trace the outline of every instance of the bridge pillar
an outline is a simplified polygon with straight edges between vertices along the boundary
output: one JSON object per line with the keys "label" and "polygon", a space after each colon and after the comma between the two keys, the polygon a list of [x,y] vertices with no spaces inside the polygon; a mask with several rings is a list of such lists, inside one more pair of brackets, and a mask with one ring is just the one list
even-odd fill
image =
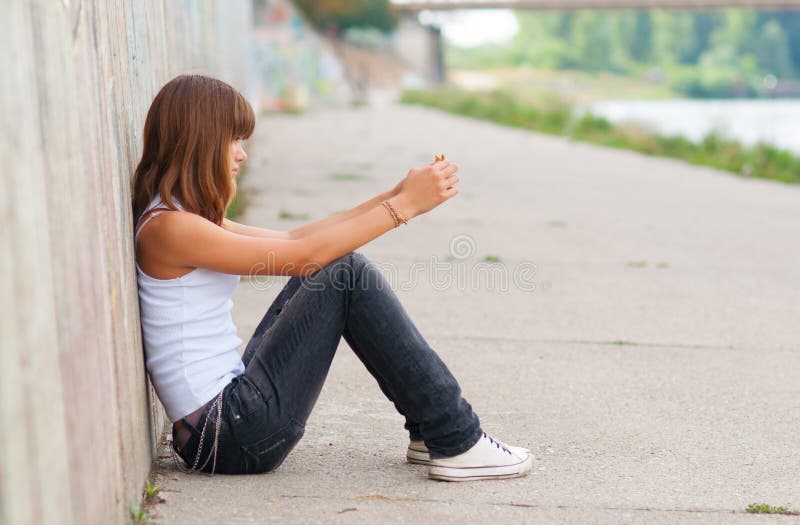
{"label": "bridge pillar", "polygon": [[416,13],[409,13],[400,20],[394,35],[395,51],[407,64],[429,84],[441,84],[444,80],[444,61],[442,36],[440,28],[421,24],[418,20]]}

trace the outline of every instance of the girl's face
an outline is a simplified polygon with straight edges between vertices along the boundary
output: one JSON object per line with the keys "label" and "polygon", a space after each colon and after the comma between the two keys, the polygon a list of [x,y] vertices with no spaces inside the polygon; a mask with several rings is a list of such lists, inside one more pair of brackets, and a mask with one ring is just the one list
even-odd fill
{"label": "girl's face", "polygon": [[238,138],[231,141],[229,152],[229,164],[231,167],[231,173],[232,177],[236,177],[239,172],[239,164],[243,163],[247,159],[247,155],[243,147],[243,139]]}

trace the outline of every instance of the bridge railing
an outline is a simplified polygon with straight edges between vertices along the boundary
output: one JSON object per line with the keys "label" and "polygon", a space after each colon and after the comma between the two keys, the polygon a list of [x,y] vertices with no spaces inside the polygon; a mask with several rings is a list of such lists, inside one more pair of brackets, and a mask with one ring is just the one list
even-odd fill
{"label": "bridge railing", "polygon": [[715,9],[736,7],[766,9],[800,9],[800,3],[796,0],[392,0],[393,7],[399,11],[418,11],[426,9],[443,10],[489,8],[537,9],[546,10],[608,9],[619,9],[623,8],[636,9],[664,8],[673,9]]}

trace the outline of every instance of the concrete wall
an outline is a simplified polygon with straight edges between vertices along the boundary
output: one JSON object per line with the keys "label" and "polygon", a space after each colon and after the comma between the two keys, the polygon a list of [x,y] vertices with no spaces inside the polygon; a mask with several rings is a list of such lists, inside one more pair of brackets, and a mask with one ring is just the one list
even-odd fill
{"label": "concrete wall", "polygon": [[225,79],[249,94],[255,91],[249,80],[252,12],[249,0],[130,0],[5,0],[0,3],[1,86],[0,189],[0,332],[2,339],[0,365],[0,524],[83,523],[127,523],[129,502],[138,501],[165,418],[146,379],[141,343],[133,255],[129,179],[140,154],[143,123],[149,103],[159,87],[179,72],[206,72]]}

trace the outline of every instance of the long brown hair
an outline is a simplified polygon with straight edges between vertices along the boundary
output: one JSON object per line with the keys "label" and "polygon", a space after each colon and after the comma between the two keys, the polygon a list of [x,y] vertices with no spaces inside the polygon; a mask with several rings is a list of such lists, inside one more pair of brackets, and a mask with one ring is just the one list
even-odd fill
{"label": "long brown hair", "polygon": [[166,206],[176,211],[175,198],[185,210],[199,215],[221,226],[226,209],[236,193],[236,185],[228,165],[230,142],[237,138],[249,138],[254,128],[255,118],[251,105],[238,91],[223,81],[199,75],[180,75],[162,87],[150,106],[144,128],[144,144],[142,156],[133,176],[132,191],[134,225],[138,222],[145,209],[156,195],[160,195]]}

